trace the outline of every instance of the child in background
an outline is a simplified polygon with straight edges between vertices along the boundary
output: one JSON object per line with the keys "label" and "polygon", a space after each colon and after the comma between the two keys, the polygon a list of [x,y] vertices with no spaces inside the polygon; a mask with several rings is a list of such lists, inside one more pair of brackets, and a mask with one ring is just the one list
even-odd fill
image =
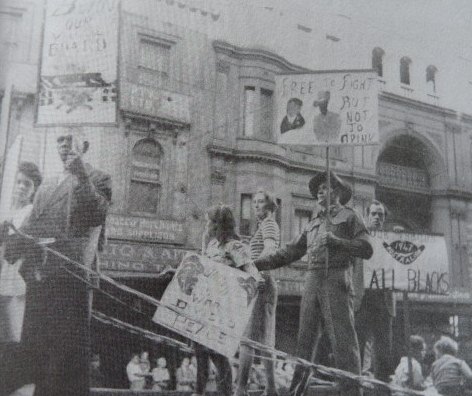
{"label": "child in background", "polygon": [[[418,390],[423,390],[425,389],[423,373],[422,372],[421,362],[425,355],[425,340],[420,336],[416,335],[412,335],[409,340],[412,356],[412,371],[411,380],[409,377],[408,359],[407,355],[401,358],[400,363],[397,367],[392,381],[392,385],[398,386],[409,389]],[[396,392],[393,394],[396,396],[402,395],[404,393]]]}
{"label": "child in background", "polygon": [[472,380],[472,371],[465,361],[457,358],[456,355],[458,351],[458,344],[449,337],[443,336],[435,343],[434,348],[436,359],[432,367],[431,376],[434,386],[441,395],[446,396],[460,396],[464,394],[464,388],[466,380]]}

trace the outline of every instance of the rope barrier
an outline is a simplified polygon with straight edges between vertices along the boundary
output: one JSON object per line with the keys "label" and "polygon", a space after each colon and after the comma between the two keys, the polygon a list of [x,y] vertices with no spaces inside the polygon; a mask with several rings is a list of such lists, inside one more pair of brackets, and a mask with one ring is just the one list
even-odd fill
{"label": "rope barrier", "polygon": [[183,351],[183,352],[192,353],[194,352],[193,348],[184,343],[162,335],[159,335],[155,333],[150,331],[131,324],[127,323],[115,318],[106,315],[98,311],[93,310],[92,314],[92,318],[104,324],[110,325],[116,328],[127,331],[133,334],[137,335],[142,336],[158,343],[163,343],[169,346],[175,347]]}
{"label": "rope barrier", "polygon": [[[238,339],[239,342],[248,346],[259,352],[263,352],[273,356],[279,357],[279,360],[291,362],[311,369],[317,373],[346,382],[346,380],[364,388],[371,389],[379,388],[388,389],[393,392],[400,392],[405,395],[418,396],[424,396],[423,392],[407,389],[380,381],[374,378],[367,377],[339,369],[311,362],[278,350],[274,348],[249,339],[245,337],[239,338],[227,332],[224,332],[230,337]],[[168,309],[193,321],[204,326],[220,329],[217,325],[205,321],[200,318],[195,318],[176,307],[170,306],[163,304],[158,300],[141,292],[116,281],[108,276],[101,273],[97,272],[53,249],[43,245],[33,237],[19,230],[12,223],[7,223],[15,233],[39,246],[43,250],[48,252],[79,268],[101,280],[107,282],[118,289],[142,299],[154,306]],[[115,319],[110,318],[106,319],[103,314],[98,314],[94,311],[94,316],[99,320],[111,322],[117,326],[121,326],[131,331],[154,337],[155,334],[128,324]],[[92,284],[88,281],[80,276],[65,268],[66,271],[101,293],[118,301],[125,306],[136,311],[133,307],[104,291],[98,286]],[[261,359],[265,356],[259,356]]]}

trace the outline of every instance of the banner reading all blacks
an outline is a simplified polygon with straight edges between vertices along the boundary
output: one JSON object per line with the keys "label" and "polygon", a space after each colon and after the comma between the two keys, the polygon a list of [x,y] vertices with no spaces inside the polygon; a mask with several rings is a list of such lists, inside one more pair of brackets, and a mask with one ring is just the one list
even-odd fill
{"label": "banner reading all blacks", "polygon": [[371,241],[374,251],[372,258],[364,262],[364,282],[365,288],[384,289],[432,294],[447,294],[450,290],[448,257],[446,243],[443,236],[390,232],[372,232]]}

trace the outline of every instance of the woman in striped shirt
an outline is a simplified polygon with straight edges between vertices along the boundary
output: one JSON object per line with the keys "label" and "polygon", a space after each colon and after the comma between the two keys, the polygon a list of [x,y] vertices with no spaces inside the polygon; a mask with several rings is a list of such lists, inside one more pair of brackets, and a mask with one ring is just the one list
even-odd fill
{"label": "woman in striped shirt", "polygon": [[[250,240],[250,251],[252,260],[273,252],[280,246],[280,232],[279,227],[274,218],[274,214],[277,208],[276,202],[271,195],[265,191],[258,191],[253,197],[253,205],[258,224],[257,230]],[[259,292],[252,315],[245,332],[245,337],[272,347],[275,345],[275,313],[277,301],[277,290],[275,281],[270,273],[261,273],[265,281],[263,290]],[[235,395],[240,396],[245,395],[251,367],[253,360],[254,351],[248,345],[240,345],[240,357],[237,389]],[[265,395],[270,396],[277,395],[274,376],[274,364],[270,356],[266,356],[270,359],[263,359],[266,373],[266,383]]]}

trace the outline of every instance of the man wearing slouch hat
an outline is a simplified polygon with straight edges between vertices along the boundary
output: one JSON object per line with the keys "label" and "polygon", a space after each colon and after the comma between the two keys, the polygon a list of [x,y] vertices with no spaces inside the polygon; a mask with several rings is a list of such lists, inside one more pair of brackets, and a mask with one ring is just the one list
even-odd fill
{"label": "man wearing slouch hat", "polygon": [[[360,364],[359,347],[354,325],[352,274],[352,265],[355,257],[367,259],[372,256],[372,248],[367,238],[368,233],[361,218],[351,209],[344,206],[350,199],[352,194],[351,188],[333,172],[330,172],[331,203],[328,209],[328,192],[327,173],[319,173],[310,180],[309,188],[318,205],[311,220],[302,232],[293,241],[274,253],[253,261],[259,270],[267,270],[281,267],[298,260],[306,254],[308,258],[308,271],[300,311],[300,320],[296,356],[310,361],[315,354],[319,339],[323,332],[328,333],[335,360],[336,367],[360,375]],[[292,396],[302,395],[308,382],[310,370],[299,364],[295,371],[290,389]],[[362,394],[356,385],[345,383],[341,394],[353,396]]]}
{"label": "man wearing slouch hat", "polygon": [[23,269],[27,287],[25,319],[20,352],[17,358],[18,364],[12,365],[12,373],[0,372],[0,387],[6,394],[25,384],[35,383],[35,396],[84,396],[89,394],[89,344],[90,298],[87,284],[90,280],[89,274],[71,261],[90,267],[95,263],[97,250],[101,248],[105,221],[111,198],[111,183],[110,176],[84,163],[82,157],[89,148],[89,143],[78,133],[60,136],[57,140],[58,153],[63,164],[63,173],[57,177],[46,179],[37,191],[31,215],[21,231],[40,241],[48,240],[48,246],[71,260],[66,260],[50,252],[46,256],[35,244],[18,236],[10,242],[10,255],[26,249],[29,256],[25,261]]}

